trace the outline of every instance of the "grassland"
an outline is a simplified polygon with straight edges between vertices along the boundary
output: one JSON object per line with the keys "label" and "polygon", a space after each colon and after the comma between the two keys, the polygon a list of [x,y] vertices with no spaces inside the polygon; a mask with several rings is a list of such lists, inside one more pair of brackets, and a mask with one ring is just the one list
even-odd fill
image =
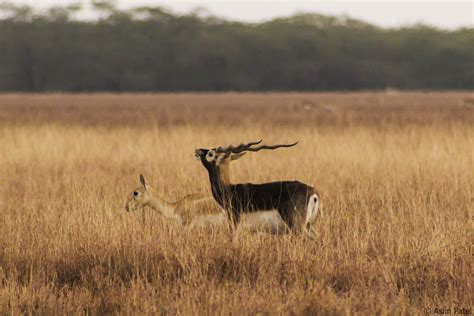
{"label": "grassland", "polygon": [[[423,314],[436,308],[473,307],[473,220],[474,100],[472,93],[388,93],[283,94],[98,94],[66,95],[0,94],[0,314],[116,314],[313,314],[356,313]],[[224,231],[190,231],[176,226],[150,210],[128,214],[121,210],[126,195],[138,182],[138,174],[143,172],[159,192],[173,200],[187,193],[210,190],[206,172],[193,156],[194,148],[224,145],[261,138],[269,143],[299,140],[301,144],[290,150],[249,154],[231,167],[233,182],[295,179],[316,185],[323,197],[323,212],[316,225],[318,240],[314,242],[294,235],[278,236],[243,233],[230,240]]]}

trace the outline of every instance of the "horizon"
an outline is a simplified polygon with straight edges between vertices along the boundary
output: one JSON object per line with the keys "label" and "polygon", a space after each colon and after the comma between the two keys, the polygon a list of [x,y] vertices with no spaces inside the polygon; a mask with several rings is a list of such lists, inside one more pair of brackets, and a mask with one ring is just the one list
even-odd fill
{"label": "horizon", "polygon": [[[360,20],[381,28],[395,28],[408,27],[420,24],[440,29],[453,30],[473,27],[473,21],[472,17],[473,5],[470,1],[442,2],[424,1],[409,2],[403,1],[385,1],[381,2],[361,1],[340,1],[336,2],[320,1],[309,2],[305,1],[288,2],[280,1],[259,1],[251,3],[247,1],[206,1],[202,2],[192,1],[181,1],[175,2],[154,0],[123,1],[117,1],[117,8],[121,11],[143,6],[161,7],[176,15],[186,15],[197,12],[201,16],[214,16],[225,20],[246,23],[260,23],[275,19],[288,17],[300,14],[317,14],[338,17],[348,17],[352,19]],[[37,10],[44,12],[52,7],[62,7],[77,3],[82,5],[81,11],[73,16],[78,20],[94,20],[99,18],[99,14],[93,11],[90,1],[58,0],[44,0],[39,2],[32,0],[18,0],[14,1],[3,1],[3,3],[12,3],[16,5],[28,5]]]}

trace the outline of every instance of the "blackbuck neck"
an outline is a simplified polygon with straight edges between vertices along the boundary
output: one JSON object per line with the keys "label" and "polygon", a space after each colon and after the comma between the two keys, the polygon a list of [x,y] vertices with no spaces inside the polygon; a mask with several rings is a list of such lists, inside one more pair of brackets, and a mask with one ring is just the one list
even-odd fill
{"label": "blackbuck neck", "polygon": [[228,183],[222,179],[222,175],[221,171],[219,167],[216,167],[209,170],[208,170],[211,186],[213,196],[220,205],[223,206],[223,192]]}

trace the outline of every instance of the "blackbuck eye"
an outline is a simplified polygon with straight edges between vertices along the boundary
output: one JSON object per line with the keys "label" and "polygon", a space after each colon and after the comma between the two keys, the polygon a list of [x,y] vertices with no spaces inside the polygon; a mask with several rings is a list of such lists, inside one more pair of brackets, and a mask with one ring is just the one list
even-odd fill
{"label": "blackbuck eye", "polygon": [[139,195],[139,192],[138,191],[134,191],[133,194],[135,197]]}

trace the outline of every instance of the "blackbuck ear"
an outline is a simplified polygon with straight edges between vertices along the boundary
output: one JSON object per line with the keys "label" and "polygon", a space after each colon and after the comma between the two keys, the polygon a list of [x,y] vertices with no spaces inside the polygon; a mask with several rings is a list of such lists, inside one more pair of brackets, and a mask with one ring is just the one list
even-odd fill
{"label": "blackbuck ear", "polygon": [[146,190],[148,190],[149,186],[148,182],[145,177],[141,174],[140,175],[140,181],[142,185],[145,189]]}
{"label": "blackbuck ear", "polygon": [[237,160],[239,159],[247,153],[245,152],[241,152],[243,153],[235,154],[231,155],[231,161]]}
{"label": "blackbuck ear", "polygon": [[221,153],[219,154],[217,154],[216,164],[219,165],[226,163],[227,160],[228,162],[228,160],[230,156],[231,155]]}

